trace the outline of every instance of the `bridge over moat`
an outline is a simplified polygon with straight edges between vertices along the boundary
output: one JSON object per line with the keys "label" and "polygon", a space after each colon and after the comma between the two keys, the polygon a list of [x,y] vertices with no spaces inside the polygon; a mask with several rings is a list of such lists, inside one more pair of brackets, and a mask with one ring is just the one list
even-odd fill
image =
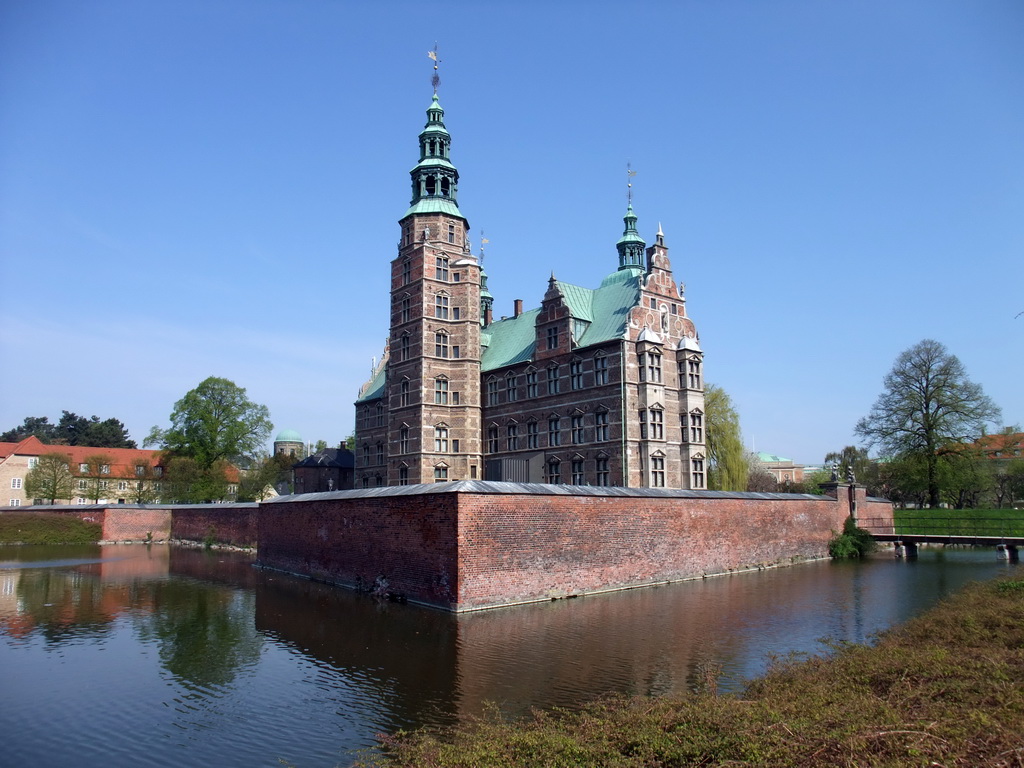
{"label": "bridge over moat", "polygon": [[877,542],[892,543],[897,557],[915,557],[919,544],[936,544],[993,547],[999,559],[1015,562],[1019,562],[1019,548],[1024,546],[1024,520],[1020,517],[980,518],[964,515],[946,514],[904,520],[889,518],[870,518],[858,519],[857,525],[868,532]]}

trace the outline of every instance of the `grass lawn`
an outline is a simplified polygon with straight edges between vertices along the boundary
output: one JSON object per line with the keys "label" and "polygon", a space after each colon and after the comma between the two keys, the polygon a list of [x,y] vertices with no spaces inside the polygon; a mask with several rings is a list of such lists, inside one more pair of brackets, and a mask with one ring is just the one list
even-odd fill
{"label": "grass lawn", "polygon": [[34,513],[0,513],[0,544],[77,544],[98,542],[102,535],[102,524],[85,522],[73,516],[41,512]]}
{"label": "grass lawn", "polygon": [[993,536],[1024,536],[1024,510],[1002,509],[910,509],[908,510],[895,510],[896,533],[911,533],[941,535]]}

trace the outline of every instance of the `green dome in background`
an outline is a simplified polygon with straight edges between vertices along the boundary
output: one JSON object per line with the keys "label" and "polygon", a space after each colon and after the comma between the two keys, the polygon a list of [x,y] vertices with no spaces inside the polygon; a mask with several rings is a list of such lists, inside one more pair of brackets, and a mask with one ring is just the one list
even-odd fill
{"label": "green dome in background", "polygon": [[274,442],[289,442],[302,443],[303,441],[301,435],[297,432],[293,430],[282,430],[275,438]]}

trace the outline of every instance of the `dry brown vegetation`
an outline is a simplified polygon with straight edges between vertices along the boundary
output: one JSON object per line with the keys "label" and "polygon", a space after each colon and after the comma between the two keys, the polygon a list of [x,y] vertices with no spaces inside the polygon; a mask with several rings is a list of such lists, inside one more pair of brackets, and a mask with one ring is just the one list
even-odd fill
{"label": "dry brown vegetation", "polygon": [[874,646],[840,644],[828,658],[781,662],[765,677],[751,683],[741,695],[717,696],[711,692],[667,698],[606,699],[575,711],[536,713],[528,721],[510,722],[491,715],[463,728],[445,733],[405,733],[383,738],[384,753],[371,756],[362,764],[438,768],[614,766],[624,768],[682,766],[1024,766],[1024,580],[1003,580],[970,586],[922,616],[884,634]]}

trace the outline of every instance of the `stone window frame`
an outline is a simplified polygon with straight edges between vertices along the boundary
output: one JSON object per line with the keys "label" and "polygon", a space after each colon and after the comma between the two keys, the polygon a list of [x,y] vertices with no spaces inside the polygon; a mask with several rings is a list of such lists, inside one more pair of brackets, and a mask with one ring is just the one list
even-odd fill
{"label": "stone window frame", "polygon": [[408,407],[410,404],[410,379],[404,376],[400,383],[400,407]]}
{"label": "stone window frame", "polygon": [[434,453],[448,453],[450,444],[450,429],[448,424],[444,422],[440,422],[434,426]]}
{"label": "stone window frame", "polygon": [[594,365],[595,385],[600,386],[607,385],[608,381],[608,356],[603,353],[599,352],[594,355]]}
{"label": "stone window frame", "polygon": [[605,407],[601,406],[594,410],[595,422],[595,442],[606,442],[609,438],[609,415],[610,411]]}
{"label": "stone window frame", "polygon": [[510,402],[514,402],[518,400],[518,377],[514,371],[509,371],[505,376],[506,401]]}
{"label": "stone window frame", "polygon": [[538,421],[534,418],[532,418],[527,421],[527,449],[531,450],[535,450],[539,449],[539,436]]}
{"label": "stone window frame", "polygon": [[580,454],[575,454],[571,459],[571,485],[586,485],[585,458]]}
{"label": "stone window frame", "polygon": [[573,444],[582,444],[586,442],[585,437],[585,430],[584,415],[582,411],[577,411],[570,415],[570,442]]}
{"label": "stone window frame", "polygon": [[657,403],[649,407],[648,412],[649,439],[661,441],[665,439],[664,421],[664,407]]}
{"label": "stone window frame", "polygon": [[689,442],[696,443],[704,443],[703,432],[704,428],[703,419],[704,414],[698,407],[689,412],[690,426],[689,433]]}
{"label": "stone window frame", "polygon": [[399,442],[399,454],[409,454],[409,444],[410,428],[407,423],[403,423],[400,427]]}
{"label": "stone window frame", "polygon": [[450,334],[444,330],[439,330],[434,332],[435,356],[442,359],[449,359],[449,352],[451,344]]}
{"label": "stone window frame", "polygon": [[606,487],[610,485],[610,474],[609,465],[610,457],[606,454],[602,452],[595,457],[595,464],[596,474],[595,472],[596,486]]}
{"label": "stone window frame", "polygon": [[545,463],[545,481],[550,484],[561,484],[561,460],[555,456],[550,456]]}
{"label": "stone window frame", "polygon": [[546,367],[547,394],[552,395],[559,394],[560,390],[559,369],[560,367],[557,363],[553,362]]}
{"label": "stone window frame", "polygon": [[448,320],[450,315],[451,299],[451,295],[445,291],[440,291],[434,294],[435,319]]}
{"label": "stone window frame", "polygon": [[498,453],[499,449],[498,424],[493,423],[488,426],[487,433],[487,437],[488,453],[493,454]]}
{"label": "stone window frame", "polygon": [[486,381],[486,397],[488,406],[494,406],[500,403],[499,381],[498,377],[491,375]]}
{"label": "stone window frame", "polygon": [[435,256],[435,279],[441,282],[449,282],[450,278],[450,258],[445,254],[436,251]]}
{"label": "stone window frame", "polygon": [[434,405],[449,405],[450,396],[450,380],[445,375],[441,375],[434,378]]}
{"label": "stone window frame", "polygon": [[519,437],[518,422],[514,420],[510,420],[506,425],[506,446],[508,451],[515,451],[519,450]]}
{"label": "stone window frame", "polygon": [[538,371],[535,367],[531,366],[526,369],[525,375],[526,381],[526,395],[528,400],[536,399],[538,396]]}
{"label": "stone window frame", "polygon": [[662,451],[657,451],[650,456],[650,483],[651,487],[655,487],[662,488],[666,486],[666,474],[665,469],[666,463],[666,456]]}
{"label": "stone window frame", "polygon": [[573,390],[579,390],[584,388],[583,369],[583,360],[579,358],[573,358],[570,362],[570,388]]}
{"label": "stone window frame", "polygon": [[706,477],[705,470],[705,456],[701,453],[696,453],[691,459],[691,489],[701,489],[705,488],[705,481]]}
{"label": "stone window frame", "polygon": [[551,414],[548,418],[548,447],[557,447],[561,445],[561,417],[557,414]]}

